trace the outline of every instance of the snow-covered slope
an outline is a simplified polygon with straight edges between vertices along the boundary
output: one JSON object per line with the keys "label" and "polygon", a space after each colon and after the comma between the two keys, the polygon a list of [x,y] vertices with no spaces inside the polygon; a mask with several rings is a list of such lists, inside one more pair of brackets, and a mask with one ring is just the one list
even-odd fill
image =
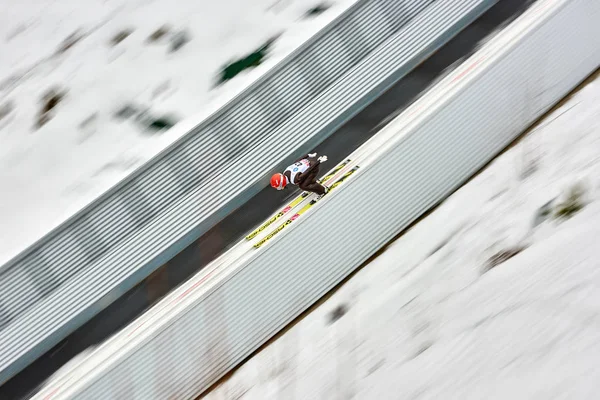
{"label": "snow-covered slope", "polygon": [[[600,167],[600,79],[589,84],[543,120],[531,133],[504,154],[363,268],[328,299],[255,356],[204,398],[209,399],[479,399],[572,399],[597,398],[597,383],[600,378]],[[555,217],[573,187],[584,188],[580,201],[584,208],[565,219]]]}
{"label": "snow-covered slope", "polygon": [[[133,119],[119,119],[114,114],[127,104],[149,109],[152,114],[169,116],[178,121],[185,119],[199,120],[220,106],[338,15],[357,0],[338,0],[326,3],[332,7],[319,15],[307,17],[307,11],[324,2],[316,0],[224,0],[220,1],[106,0],[0,0],[0,261],[0,265],[101,194],[184,132],[179,128],[160,135],[144,129]],[[272,37],[280,34],[268,57],[262,65],[218,87],[213,87],[217,76],[224,65],[255,50]],[[51,89],[64,96],[52,111],[52,118],[38,129],[37,125],[44,95]],[[170,50],[174,42],[185,37],[185,44],[175,52]],[[166,34],[154,41],[148,39],[163,26]]]}

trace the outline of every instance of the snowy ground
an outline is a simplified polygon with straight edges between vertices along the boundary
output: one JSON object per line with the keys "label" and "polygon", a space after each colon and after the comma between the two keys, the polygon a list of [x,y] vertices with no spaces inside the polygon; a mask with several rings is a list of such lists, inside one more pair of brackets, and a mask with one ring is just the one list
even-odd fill
{"label": "snowy ground", "polygon": [[[573,399],[596,398],[600,371],[600,167],[600,79],[589,84],[547,118],[523,140],[500,157],[359,272],[327,300],[245,364],[204,398],[208,400],[243,399],[527,399]],[[583,209],[565,220],[554,216],[567,192],[576,184],[585,189]],[[490,260],[501,253],[519,253],[490,269]],[[542,207],[555,198],[549,207]]]}
{"label": "snowy ground", "polygon": [[[326,24],[356,0],[326,1],[330,8],[318,16],[306,18],[306,11],[323,2],[318,0],[261,0],[179,1],[161,0],[0,0],[0,159],[0,265],[8,260],[112,186],[183,133],[179,128],[160,135],[145,131],[132,120],[122,121],[114,117],[120,107],[132,102],[157,114],[171,114],[178,120],[198,120],[217,108]],[[282,32],[265,63],[218,88],[214,88],[215,79],[223,65],[256,49],[268,39]],[[54,110],[52,120],[36,128],[44,94],[53,87],[66,94]],[[190,40],[176,52],[169,51],[174,39],[182,33]],[[149,36],[166,24],[170,32],[155,42],[148,42]]]}

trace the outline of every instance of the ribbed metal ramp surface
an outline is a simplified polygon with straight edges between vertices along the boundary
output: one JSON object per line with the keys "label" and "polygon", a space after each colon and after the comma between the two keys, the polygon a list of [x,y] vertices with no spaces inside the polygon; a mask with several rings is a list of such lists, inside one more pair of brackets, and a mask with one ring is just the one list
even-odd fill
{"label": "ribbed metal ramp surface", "polygon": [[[0,312],[4,327],[0,335],[0,379],[5,381],[142,279],[251,196],[263,186],[262,179],[285,159],[322,141],[341,124],[405,74],[495,2],[491,0],[448,0],[405,2],[381,0],[358,3],[327,29],[321,40],[314,40],[231,103],[105,196],[98,202],[8,265],[3,266],[0,278]],[[217,177],[250,162],[255,168],[241,177],[239,186],[227,186]]]}

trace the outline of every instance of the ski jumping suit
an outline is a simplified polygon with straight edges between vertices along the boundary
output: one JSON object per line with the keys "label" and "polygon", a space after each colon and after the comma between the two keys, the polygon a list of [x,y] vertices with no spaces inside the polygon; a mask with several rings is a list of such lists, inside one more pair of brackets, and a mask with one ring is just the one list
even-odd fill
{"label": "ski jumping suit", "polygon": [[289,182],[295,185],[298,185],[300,189],[321,195],[325,193],[325,187],[317,182],[317,178],[319,171],[319,167],[320,163],[316,157],[310,157],[307,155],[287,168],[283,173],[287,178]]}

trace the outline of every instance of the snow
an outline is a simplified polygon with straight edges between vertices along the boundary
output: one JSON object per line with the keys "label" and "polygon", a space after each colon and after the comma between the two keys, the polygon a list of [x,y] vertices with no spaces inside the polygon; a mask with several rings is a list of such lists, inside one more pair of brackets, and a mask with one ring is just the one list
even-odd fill
{"label": "snow", "polygon": [[[543,120],[518,143],[491,163],[488,167],[392,244],[321,304],[207,394],[204,399],[409,399],[573,399],[594,398],[600,373],[600,221],[600,79],[588,84]],[[571,188],[578,185],[585,189],[583,209],[569,218],[543,217],[540,211],[550,201],[549,210],[557,210]],[[519,253],[490,269],[487,261],[506,249]],[[341,317],[332,323],[334,313]]]}
{"label": "snow", "polygon": [[[357,0],[336,0],[323,14],[310,18],[304,17],[308,9],[323,2],[316,0],[256,0],[186,1],[152,0],[21,0],[0,0],[0,159],[0,189],[0,266],[82,208],[186,132],[186,127],[193,126],[234,96],[332,20]],[[215,79],[223,65],[256,49],[272,36],[282,34],[275,43],[269,56],[261,66],[239,75],[222,86],[214,87]],[[181,124],[161,135],[143,130],[134,120],[121,121],[114,117],[116,110],[129,103],[148,108],[155,115],[174,115]],[[40,128],[36,127],[42,96],[53,87],[67,93],[54,111],[52,119]],[[172,34],[185,33],[191,40],[176,52],[168,51],[172,37],[167,35],[156,42],[147,42],[148,36],[166,24]],[[114,37],[125,30],[132,33],[116,45],[111,44]],[[69,38],[78,39],[67,50],[61,52]]]}

